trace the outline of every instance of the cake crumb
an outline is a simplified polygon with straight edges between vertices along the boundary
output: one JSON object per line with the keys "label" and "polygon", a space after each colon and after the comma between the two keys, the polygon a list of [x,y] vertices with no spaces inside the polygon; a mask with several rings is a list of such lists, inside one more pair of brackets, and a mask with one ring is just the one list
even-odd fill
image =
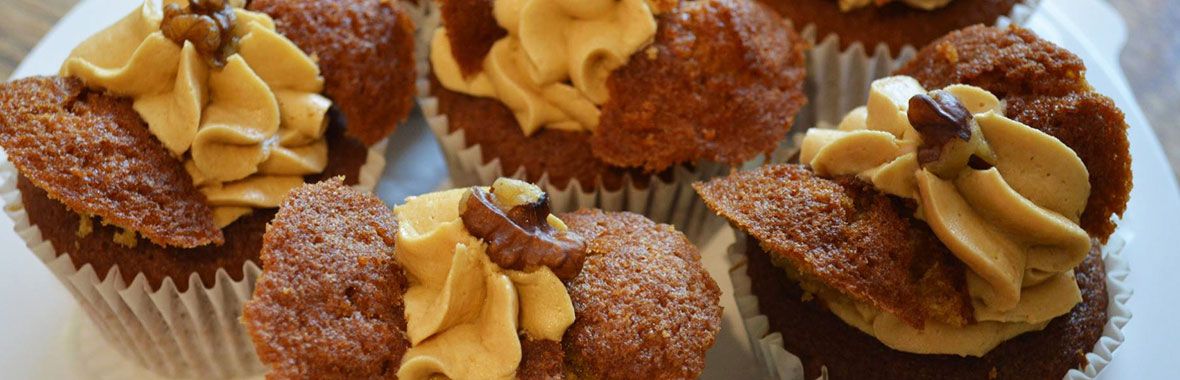
{"label": "cake crumb", "polygon": [[90,235],[93,231],[92,216],[87,214],[79,214],[79,224],[78,229],[76,233],[77,237],[82,238]]}
{"label": "cake crumb", "polygon": [[1086,358],[1086,353],[1080,350],[1077,350],[1076,353],[1078,357],[1078,364],[1077,368],[1079,369],[1083,369],[1089,365],[1089,362],[1087,356]]}
{"label": "cake crumb", "polygon": [[942,43],[944,44],[939,44],[937,48],[939,52],[949,63],[954,64],[959,61],[959,55],[957,50],[953,44],[947,43]]}
{"label": "cake crumb", "polygon": [[114,242],[129,248],[133,248],[136,247],[138,240],[137,233],[133,230],[125,229],[121,229],[121,231],[115,234],[113,238]]}
{"label": "cake crumb", "polygon": [[147,125],[135,110],[131,99],[118,97],[89,89],[78,78],[56,77],[29,77],[0,85],[0,144],[22,177],[73,212],[64,216],[70,219],[75,214],[89,214],[136,231],[155,244],[168,247],[189,248],[225,243],[223,233],[214,225],[210,209],[181,163],[151,133]]}

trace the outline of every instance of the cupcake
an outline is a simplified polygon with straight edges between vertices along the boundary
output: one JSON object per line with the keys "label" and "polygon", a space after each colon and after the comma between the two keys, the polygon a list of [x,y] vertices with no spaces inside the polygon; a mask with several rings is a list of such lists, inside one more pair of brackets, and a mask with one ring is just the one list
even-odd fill
{"label": "cupcake", "polygon": [[454,183],[487,185],[502,175],[539,183],[551,196],[558,211],[592,207],[639,212],[661,222],[674,222],[683,229],[695,197],[689,187],[691,180],[710,177],[777,149],[805,100],[802,91],[804,76],[803,41],[764,5],[741,0],[677,1],[591,1],[579,7],[542,0],[447,0],[436,9],[442,25],[431,33],[429,59],[430,73],[421,86],[428,89],[420,103],[444,151]]}
{"label": "cupcake", "polygon": [[450,379],[555,378],[696,378],[703,369],[705,355],[720,328],[719,288],[702,267],[697,249],[679,231],[636,214],[588,209],[564,214],[551,214],[547,195],[539,187],[517,180],[499,179],[491,186],[454,189],[409,198],[392,210],[371,194],[359,193],[335,179],[297,189],[283,204],[265,236],[262,254],[264,268],[252,299],[244,306],[243,318],[270,378],[355,378]]}
{"label": "cupcake", "polygon": [[1005,26],[1009,24],[1022,24],[1037,6],[1040,0],[761,0],[791,22],[814,47],[808,52],[809,98],[812,102],[803,113],[807,119],[799,121],[807,126],[817,122],[835,123],[846,113],[866,101],[868,83],[897,69],[912,57],[917,49],[950,32],[977,24]]}
{"label": "cupcake", "polygon": [[1085,80],[1085,68],[1079,58],[1023,29],[976,27],[954,32],[923,49],[898,75],[873,81],[867,106],[851,111],[835,129],[810,129],[803,139],[797,164],[776,164],[695,185],[705,202],[740,232],[733,250],[741,268],[733,272],[737,297],[754,297],[742,311],[762,359],[782,378],[792,378],[792,360],[806,378],[953,379],[1049,379],[1094,377],[1121,341],[1120,329],[1130,317],[1123,305],[1130,293],[1121,283],[1125,268],[1112,241],[1115,220],[1125,209],[1131,186],[1130,158],[1123,115],[1108,98],[1094,92]]}
{"label": "cupcake", "polygon": [[127,359],[164,376],[227,377],[256,373],[262,368],[238,319],[259,270],[258,256],[265,226],[288,191],[310,180],[343,176],[346,182],[371,191],[383,167],[384,139],[411,109],[413,88],[412,27],[397,7],[380,1],[253,1],[254,10],[238,9],[221,0],[148,2],[74,49],[57,76],[25,78],[0,85],[0,142],[10,162],[2,192],[18,233],[74,296],[102,336]]}

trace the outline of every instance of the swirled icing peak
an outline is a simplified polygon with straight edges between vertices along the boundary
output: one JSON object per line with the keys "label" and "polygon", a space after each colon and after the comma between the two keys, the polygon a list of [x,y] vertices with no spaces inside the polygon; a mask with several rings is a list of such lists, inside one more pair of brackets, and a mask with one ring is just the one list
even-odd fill
{"label": "swirled icing peak", "polygon": [[[488,244],[470,233],[460,215],[461,204],[471,189],[457,189],[408,198],[406,203],[395,208],[400,228],[394,255],[405,269],[411,284],[405,296],[407,329],[411,347],[404,356],[397,376],[406,379],[424,379],[442,376],[453,379],[505,379],[514,378],[521,359],[520,335],[536,340],[560,341],[565,331],[574,321],[573,305],[563,283],[548,267],[543,266],[526,271],[501,268],[488,257]],[[495,191],[499,203],[516,204],[509,194],[520,195],[519,191]],[[565,230],[564,224],[550,215],[549,222],[554,228]],[[519,186],[518,180],[508,184],[497,180],[496,186]]]}
{"label": "swirled icing peak", "polygon": [[841,11],[847,12],[871,6],[882,6],[892,2],[899,1],[911,7],[929,11],[944,7],[953,0],[838,0]]}
{"label": "swirled icing peak", "polygon": [[973,86],[955,85],[929,93],[911,77],[887,77],[873,82],[867,106],[852,111],[836,129],[810,129],[804,139],[800,161],[809,165],[821,176],[855,176],[892,195],[917,200],[916,217],[926,222],[938,237],[967,267],[968,292],[972,296],[977,323],[961,328],[937,325],[924,331],[908,327],[891,316],[856,305],[833,304],[832,310],[849,322],[899,350],[924,353],[950,353],[979,356],[1010,337],[1041,328],[1053,318],[1069,311],[1081,298],[1072,271],[1091,250],[1091,239],[1078,223],[1090,191],[1088,171],[1074,151],[1054,137],[1003,116],[1003,102],[985,90]]}
{"label": "swirled icing peak", "polygon": [[525,135],[530,135],[543,126],[556,129],[593,131],[598,124],[600,113],[599,108],[609,97],[605,81],[613,70],[624,65],[631,55],[654,40],[656,24],[652,9],[645,0],[495,0],[494,15],[498,24],[509,34],[495,42],[484,60],[482,72],[465,77],[453,55],[445,28],[440,28],[434,33],[430,54],[435,75],[446,89],[476,96],[495,98],[511,109]]}
{"label": "swirled icing peak", "polygon": [[[233,17],[217,17],[219,28],[229,26],[227,39],[232,38],[236,50],[224,57],[224,67],[216,67],[190,39],[168,37],[163,30],[184,17],[174,15],[180,7],[193,7],[186,2],[150,0],[115,24],[94,35],[75,48],[61,68],[61,75],[78,77],[90,86],[133,99],[134,110],[146,121],[152,134],[181,160],[214,209],[215,220],[222,228],[254,208],[275,208],[288,191],[303,183],[302,176],[321,172],[327,164],[327,145],[323,137],[331,102],[320,94],[324,82],[314,61],[290,41],[276,32],[274,23],[266,14],[227,8],[216,14],[233,13]],[[164,16],[165,6],[174,12],[167,22]],[[193,33],[174,32],[172,37],[189,36]],[[228,48],[209,42],[221,53]]]}

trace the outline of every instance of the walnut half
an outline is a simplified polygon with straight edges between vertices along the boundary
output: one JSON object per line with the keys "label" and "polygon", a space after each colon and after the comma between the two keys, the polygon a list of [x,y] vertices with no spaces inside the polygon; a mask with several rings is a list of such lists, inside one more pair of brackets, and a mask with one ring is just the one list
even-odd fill
{"label": "walnut half", "polygon": [[541,266],[549,267],[557,277],[563,280],[569,280],[577,276],[583,265],[588,248],[584,240],[575,233],[553,227],[547,220],[550,214],[548,195],[542,194],[533,201],[514,206],[506,210],[502,208],[493,193],[475,186],[465,194],[460,204],[461,217],[467,230],[474,236],[483,240],[488,244],[487,253],[490,259],[502,268],[527,271],[531,271]]}
{"label": "walnut half", "polygon": [[914,95],[909,101],[908,120],[922,138],[922,143],[918,150],[918,160],[920,165],[942,178],[954,178],[962,168],[969,166],[976,169],[984,169],[994,163],[994,157],[971,113],[957,97],[944,90],[938,90],[925,94]]}
{"label": "walnut half", "polygon": [[187,8],[175,3],[166,5],[164,9],[164,17],[161,23],[161,30],[165,36],[178,44],[183,45],[185,41],[191,42],[199,53],[211,66],[219,68],[224,66],[227,58],[236,52],[237,41],[232,32],[236,18],[233,8],[226,0],[192,0]]}

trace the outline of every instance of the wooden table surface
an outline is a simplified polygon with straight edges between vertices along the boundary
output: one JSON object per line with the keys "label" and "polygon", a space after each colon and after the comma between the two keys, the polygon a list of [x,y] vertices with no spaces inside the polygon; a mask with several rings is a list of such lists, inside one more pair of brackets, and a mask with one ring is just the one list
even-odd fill
{"label": "wooden table surface", "polygon": [[[1174,113],[1180,106],[1180,22],[1180,0],[1110,0],[1127,21],[1131,37],[1121,58],[1121,63],[1142,108],[1159,137],[1175,173],[1180,178],[1180,126]],[[27,53],[65,12],[75,4],[78,0],[0,0],[0,78],[7,78]]]}

